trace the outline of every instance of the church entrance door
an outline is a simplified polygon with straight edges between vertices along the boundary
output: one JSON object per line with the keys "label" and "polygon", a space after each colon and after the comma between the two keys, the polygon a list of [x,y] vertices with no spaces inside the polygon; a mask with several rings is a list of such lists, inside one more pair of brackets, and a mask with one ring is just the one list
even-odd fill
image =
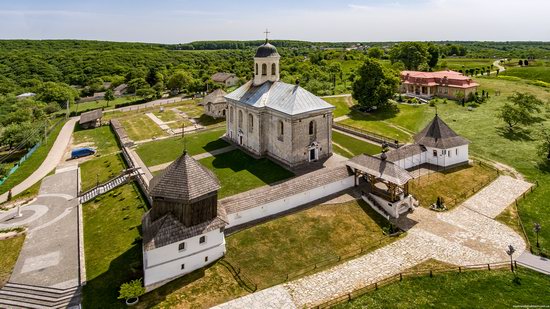
{"label": "church entrance door", "polygon": [[239,144],[242,145],[243,143],[243,136],[239,136]]}
{"label": "church entrance door", "polygon": [[309,160],[310,162],[313,161],[317,160],[317,150],[316,148],[312,148],[311,150],[310,148],[309,155]]}

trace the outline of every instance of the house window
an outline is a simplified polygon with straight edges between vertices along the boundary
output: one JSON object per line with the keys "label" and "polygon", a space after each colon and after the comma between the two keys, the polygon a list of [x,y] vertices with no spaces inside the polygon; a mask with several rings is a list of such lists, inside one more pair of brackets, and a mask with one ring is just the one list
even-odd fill
{"label": "house window", "polygon": [[267,64],[263,63],[265,64],[262,64],[262,75],[265,75],[263,76],[267,75]]}
{"label": "house window", "polygon": [[233,122],[234,120],[234,114],[233,107],[230,107],[230,122]]}
{"label": "house window", "polygon": [[455,151],[455,155],[458,155],[458,148],[456,148]]}
{"label": "house window", "polygon": [[210,113],[211,109],[211,105],[209,102],[208,106],[208,110]]}
{"label": "house window", "polygon": [[310,121],[309,124],[309,135],[314,135],[315,133],[315,121]]}
{"label": "house window", "polygon": [[278,124],[278,134],[280,137],[284,136],[284,125],[283,121],[279,121]]}
{"label": "house window", "polygon": [[206,262],[208,262],[208,256],[206,256],[204,260]]}
{"label": "house window", "polygon": [[277,64],[273,63],[271,69],[271,75],[276,75],[276,65]]}
{"label": "house window", "polygon": [[433,152],[433,156],[436,157],[437,155],[437,150],[434,149]]}
{"label": "house window", "polygon": [[448,152],[444,149],[443,151],[442,149],[442,155],[446,155],[447,153]]}
{"label": "house window", "polygon": [[450,156],[451,158],[451,151],[449,151],[447,153],[449,158]]}
{"label": "house window", "polygon": [[239,110],[238,115],[238,127],[241,128],[242,128],[243,120],[243,115],[242,110]]}
{"label": "house window", "polygon": [[199,239],[199,244],[202,244],[206,242],[206,237],[205,236],[201,236]]}
{"label": "house window", "polygon": [[181,270],[185,269],[185,264],[181,264]]}
{"label": "house window", "polygon": [[255,75],[258,75],[258,65],[256,62],[255,69]]}
{"label": "house window", "polygon": [[179,251],[185,250],[185,242],[181,242],[183,243],[180,243],[178,247]]}
{"label": "house window", "polygon": [[254,118],[252,114],[249,114],[248,119],[248,128],[249,132],[251,132],[252,134],[254,127]]}

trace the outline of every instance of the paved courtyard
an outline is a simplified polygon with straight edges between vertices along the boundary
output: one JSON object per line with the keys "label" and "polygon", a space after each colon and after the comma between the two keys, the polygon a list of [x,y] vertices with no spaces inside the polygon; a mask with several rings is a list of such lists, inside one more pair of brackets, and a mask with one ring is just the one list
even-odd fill
{"label": "paved courtyard", "polygon": [[519,257],[525,249],[523,238],[508,227],[493,219],[522,194],[530,188],[531,184],[506,176],[502,176],[468,200],[464,204],[449,212],[437,213],[420,207],[404,218],[400,218],[397,224],[408,233],[404,238],[364,256],[344,263],[325,271],[254,293],[218,306],[215,308],[302,308],[320,304],[403,271],[429,259],[433,259],[457,265],[468,265],[508,261],[508,257],[505,251],[508,245],[513,245],[517,250],[513,257]]}

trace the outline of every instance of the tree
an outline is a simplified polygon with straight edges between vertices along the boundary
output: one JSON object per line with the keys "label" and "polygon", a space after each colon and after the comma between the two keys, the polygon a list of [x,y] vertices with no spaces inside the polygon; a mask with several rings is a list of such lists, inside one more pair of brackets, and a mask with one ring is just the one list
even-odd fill
{"label": "tree", "polygon": [[178,71],[170,77],[167,84],[167,88],[173,92],[177,93],[181,92],[184,88],[190,84],[192,80],[192,78],[189,73],[188,73],[184,71]]}
{"label": "tree", "polygon": [[333,82],[333,89],[336,88],[336,77],[342,72],[342,68],[340,63],[338,62],[333,62],[329,64],[328,70],[330,75]]}
{"label": "tree", "polygon": [[546,160],[550,161],[550,129],[546,126],[542,125],[538,130],[537,132],[537,136],[539,140],[538,151],[539,155],[547,157],[546,158]]}
{"label": "tree", "polygon": [[24,122],[22,123],[12,123],[6,126],[2,132],[0,136],[0,145],[8,145],[10,149],[16,146],[22,149],[29,148],[33,146],[40,141],[43,134],[43,127],[35,127],[34,123],[28,122]]}
{"label": "tree", "polygon": [[398,88],[399,82],[396,72],[392,71],[381,66],[379,62],[371,58],[367,58],[364,63],[357,72],[357,76],[353,84],[353,97],[357,100],[360,105],[367,107],[383,107],[387,105],[389,99],[394,95]]}
{"label": "tree", "polygon": [[429,44],[427,50],[429,55],[428,58],[427,63],[430,69],[432,69],[437,65],[439,57],[440,52],[439,47],[433,44]]}
{"label": "tree", "polygon": [[516,125],[520,124],[527,125],[536,121],[536,114],[541,112],[541,107],[545,105],[540,99],[529,93],[523,93],[515,92],[512,96],[508,97],[509,102],[505,103],[499,110],[498,117],[506,123],[509,131],[513,131]]}
{"label": "tree", "polygon": [[139,280],[135,280],[125,283],[122,284],[119,291],[119,295],[118,299],[123,299],[127,300],[135,298],[137,298],[145,293],[145,288],[143,288],[141,279],[137,279]]}
{"label": "tree", "polygon": [[392,63],[398,62],[402,62],[407,70],[417,70],[422,64],[426,64],[429,54],[426,47],[424,43],[418,42],[405,42],[394,45],[389,52],[389,57]]}
{"label": "tree", "polygon": [[128,92],[131,93],[136,93],[138,89],[145,88],[143,87],[149,86],[145,79],[141,78],[137,78],[130,80],[128,83]]}
{"label": "tree", "polygon": [[378,47],[372,47],[367,50],[367,56],[371,58],[380,59],[384,54],[384,50]]}
{"label": "tree", "polygon": [[65,107],[68,100],[72,104],[79,96],[78,91],[74,89],[65,83],[47,82],[40,87],[36,96],[37,100],[42,101],[47,103],[54,102],[58,103],[61,107]]}
{"label": "tree", "polygon": [[107,102],[108,107],[109,105],[109,103],[115,99],[114,93],[112,89],[107,89],[105,93],[104,98]]}

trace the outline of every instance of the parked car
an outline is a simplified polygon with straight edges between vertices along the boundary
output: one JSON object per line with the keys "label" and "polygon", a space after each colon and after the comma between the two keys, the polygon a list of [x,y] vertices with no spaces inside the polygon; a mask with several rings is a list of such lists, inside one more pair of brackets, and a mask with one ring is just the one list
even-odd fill
{"label": "parked car", "polygon": [[96,150],[92,148],[88,147],[85,147],[81,148],[76,148],[71,151],[71,159],[76,159],[78,158],[87,156],[92,155],[96,153]]}

